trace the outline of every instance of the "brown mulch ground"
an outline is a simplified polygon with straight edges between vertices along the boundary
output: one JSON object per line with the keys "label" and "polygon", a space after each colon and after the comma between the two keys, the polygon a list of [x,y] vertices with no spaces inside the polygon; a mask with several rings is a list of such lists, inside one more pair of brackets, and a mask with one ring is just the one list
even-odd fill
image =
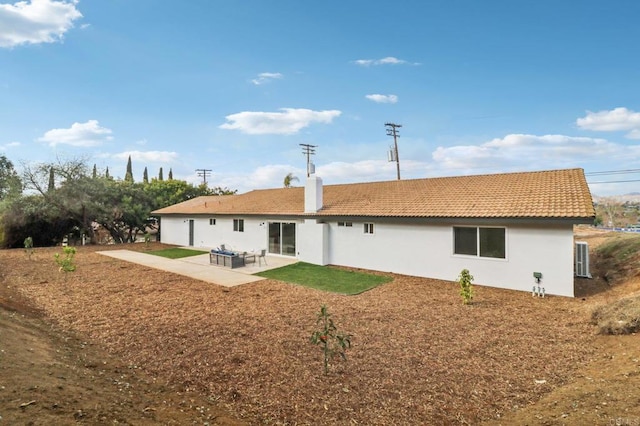
{"label": "brown mulch ground", "polygon": [[[80,247],[77,256],[78,271],[67,275],[58,272],[52,256],[61,249],[37,249],[30,260],[22,250],[0,251],[1,285],[33,304],[61,332],[71,332],[120,361],[128,373],[139,372],[141,380],[125,389],[132,395],[156,385],[187,402],[188,408],[176,410],[193,413],[192,421],[229,424],[231,417],[254,424],[475,424],[486,421],[508,424],[522,423],[520,415],[530,424],[563,424],[569,419],[607,421],[614,414],[588,410],[590,417],[564,408],[563,399],[557,411],[533,412],[536,403],[584,377],[583,372],[608,350],[588,321],[595,299],[533,298],[531,294],[476,286],[474,304],[463,306],[455,283],[395,275],[392,282],[357,296],[340,296],[269,280],[229,289],[95,254],[105,247]],[[315,325],[316,312],[326,303],[338,327],[353,336],[347,362],[336,362],[328,376],[323,375],[321,352],[308,342]],[[157,413],[163,402],[145,400],[143,409]],[[86,418],[98,419],[89,410],[85,409]]]}

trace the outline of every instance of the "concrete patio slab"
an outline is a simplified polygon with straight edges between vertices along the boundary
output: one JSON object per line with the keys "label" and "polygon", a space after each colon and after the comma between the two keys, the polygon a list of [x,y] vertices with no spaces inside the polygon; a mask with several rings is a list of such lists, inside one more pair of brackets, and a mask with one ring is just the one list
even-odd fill
{"label": "concrete patio slab", "polygon": [[110,250],[97,252],[99,254],[161,270],[178,274],[227,287],[231,287],[252,282],[263,280],[265,279],[252,274],[298,262],[293,258],[267,256],[265,261],[258,262],[257,257],[255,263],[251,263],[244,267],[232,269],[209,264],[209,253],[178,259],[168,259],[163,257],[141,252],[126,250]]}

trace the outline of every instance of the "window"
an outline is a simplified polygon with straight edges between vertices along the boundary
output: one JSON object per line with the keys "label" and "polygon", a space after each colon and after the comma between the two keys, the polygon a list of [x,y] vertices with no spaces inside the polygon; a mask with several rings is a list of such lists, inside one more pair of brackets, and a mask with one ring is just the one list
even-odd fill
{"label": "window", "polygon": [[338,222],[338,226],[341,227],[352,227],[352,222]]}
{"label": "window", "polygon": [[214,218],[210,218],[209,221],[209,225],[216,225],[216,219]]}
{"label": "window", "polygon": [[233,230],[237,232],[244,232],[244,219],[233,219]]}
{"label": "window", "polygon": [[364,223],[364,233],[367,234],[373,234],[374,232],[374,224],[372,223]]}
{"label": "window", "polygon": [[473,255],[477,255],[477,228],[465,227],[454,227],[454,254]]}
{"label": "window", "polygon": [[454,227],[454,254],[467,255],[492,258],[499,258],[504,259],[506,256],[506,237],[505,239],[506,232],[505,228],[462,227]]}

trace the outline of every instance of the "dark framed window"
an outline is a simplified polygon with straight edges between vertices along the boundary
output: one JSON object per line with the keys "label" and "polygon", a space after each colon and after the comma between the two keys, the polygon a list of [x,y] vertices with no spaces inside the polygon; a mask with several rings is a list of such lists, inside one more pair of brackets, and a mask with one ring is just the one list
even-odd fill
{"label": "dark framed window", "polygon": [[506,255],[505,245],[505,228],[479,228],[479,237],[480,257],[500,258],[504,259]]}
{"label": "dark framed window", "polygon": [[454,254],[493,258],[497,258],[506,259],[506,228],[482,227],[454,227]]}
{"label": "dark framed window", "polygon": [[341,227],[352,227],[352,222],[338,222],[338,226]]}
{"label": "dark framed window", "polygon": [[214,218],[210,218],[209,220],[209,224],[212,225],[216,225],[216,219]]}
{"label": "dark framed window", "polygon": [[364,233],[367,234],[373,234],[374,232],[374,224],[372,223],[364,223]]}
{"label": "dark framed window", "polygon": [[244,219],[233,219],[233,230],[236,232],[244,232]]}
{"label": "dark framed window", "polygon": [[471,255],[477,255],[477,228],[473,227],[454,227],[454,254]]}

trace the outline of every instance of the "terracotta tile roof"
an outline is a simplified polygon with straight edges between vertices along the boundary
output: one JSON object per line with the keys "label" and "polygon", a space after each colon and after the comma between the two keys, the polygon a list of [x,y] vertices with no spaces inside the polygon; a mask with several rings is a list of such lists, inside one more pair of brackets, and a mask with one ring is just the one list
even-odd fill
{"label": "terracotta tile roof", "polygon": [[[595,216],[591,195],[582,169],[561,170],[450,177],[333,185],[325,185],[323,192],[323,208],[312,216],[424,217],[431,218],[590,218]],[[158,210],[154,214],[221,214],[254,215],[304,215],[304,187],[253,190],[241,195],[201,197]]]}

